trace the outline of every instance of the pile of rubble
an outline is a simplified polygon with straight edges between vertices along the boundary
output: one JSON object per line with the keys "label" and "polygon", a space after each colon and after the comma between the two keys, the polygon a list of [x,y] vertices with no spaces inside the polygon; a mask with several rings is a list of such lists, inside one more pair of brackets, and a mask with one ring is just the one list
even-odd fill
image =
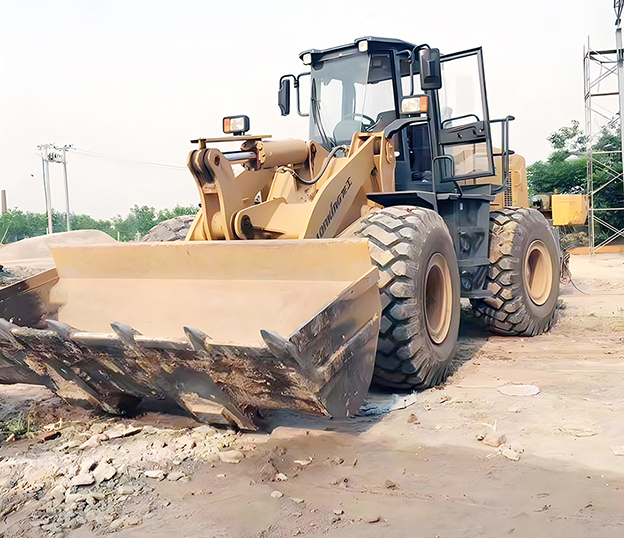
{"label": "pile of rubble", "polygon": [[[29,524],[53,534],[61,534],[66,530],[89,524],[94,530],[115,531],[127,526],[137,525],[168,501],[159,501],[158,496],[143,494],[152,492],[156,480],[187,481],[194,462],[223,463],[239,463],[245,456],[240,449],[239,436],[231,430],[220,430],[204,425],[184,430],[160,429],[150,426],[136,427],[115,422],[97,422],[90,425],[59,422],[43,428],[36,438],[39,443],[29,442],[26,450],[14,450],[0,461],[0,517],[5,517],[34,499]],[[28,441],[18,441],[25,446]]]}
{"label": "pile of rubble", "polygon": [[19,266],[11,267],[5,267],[0,263],[0,288],[14,284],[36,274],[39,270],[31,268]]}

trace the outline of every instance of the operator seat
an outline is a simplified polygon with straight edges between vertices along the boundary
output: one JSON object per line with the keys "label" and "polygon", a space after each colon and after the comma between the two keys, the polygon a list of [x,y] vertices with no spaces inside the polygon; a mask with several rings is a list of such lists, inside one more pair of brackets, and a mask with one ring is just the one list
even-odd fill
{"label": "operator seat", "polygon": [[[336,143],[337,144],[350,143],[354,134],[362,130],[362,122],[354,119],[345,119],[336,124],[333,131],[333,137]],[[389,110],[378,113],[375,123],[365,132],[378,132],[382,131],[393,121],[397,119],[397,113],[393,110]]]}
{"label": "operator seat", "polygon": [[337,123],[333,130],[333,139],[337,145],[344,144],[350,144],[355,133],[360,131],[361,127],[361,122],[353,119],[346,119]]}

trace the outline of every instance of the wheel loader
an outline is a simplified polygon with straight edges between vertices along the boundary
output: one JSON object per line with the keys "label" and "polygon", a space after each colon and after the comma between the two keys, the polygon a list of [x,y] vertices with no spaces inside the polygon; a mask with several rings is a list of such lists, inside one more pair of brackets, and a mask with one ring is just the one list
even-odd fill
{"label": "wheel loader", "polygon": [[305,72],[280,78],[278,102],[282,116],[292,111],[309,118],[309,140],[273,140],[270,136],[251,135],[248,116],[228,116],[223,121],[224,136],[194,139],[187,165],[198,187],[201,207],[184,242],[50,245],[59,281],[42,288],[23,286],[18,292],[35,298],[28,322],[5,307],[0,325],[0,376],[5,383],[26,378],[50,387],[68,401],[85,402],[112,413],[130,412],[145,405],[172,404],[203,420],[252,429],[262,425],[267,410],[285,408],[334,416],[356,414],[372,382],[392,389],[421,390],[444,381],[455,353],[460,319],[460,298],[467,298],[485,326],[500,334],[533,336],[547,330],[553,323],[563,257],[550,224],[538,211],[528,208],[525,160],[509,149],[510,116],[490,120],[481,48],[443,55],[438,49],[394,39],[365,37],[343,46],[300,53]]}

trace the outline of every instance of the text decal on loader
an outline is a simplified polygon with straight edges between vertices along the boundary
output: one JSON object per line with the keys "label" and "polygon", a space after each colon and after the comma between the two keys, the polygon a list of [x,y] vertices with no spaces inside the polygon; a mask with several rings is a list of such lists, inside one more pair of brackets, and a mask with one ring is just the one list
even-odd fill
{"label": "text decal on loader", "polygon": [[317,232],[316,238],[322,238],[329,225],[333,219],[352,184],[350,177],[348,177],[345,184],[334,202],[331,203],[329,211],[320,228],[318,234]]}

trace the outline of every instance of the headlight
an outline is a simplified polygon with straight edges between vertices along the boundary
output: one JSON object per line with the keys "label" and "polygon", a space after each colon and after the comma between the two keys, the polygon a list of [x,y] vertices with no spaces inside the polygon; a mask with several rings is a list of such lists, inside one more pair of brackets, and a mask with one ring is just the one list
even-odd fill
{"label": "headlight", "polygon": [[416,114],[427,113],[428,109],[428,97],[424,95],[420,96],[412,96],[406,97],[402,100],[401,105],[401,114]]}
{"label": "headlight", "polygon": [[250,128],[250,121],[248,116],[244,115],[239,116],[225,117],[223,120],[223,133],[232,133],[235,135],[240,135],[246,133]]}

